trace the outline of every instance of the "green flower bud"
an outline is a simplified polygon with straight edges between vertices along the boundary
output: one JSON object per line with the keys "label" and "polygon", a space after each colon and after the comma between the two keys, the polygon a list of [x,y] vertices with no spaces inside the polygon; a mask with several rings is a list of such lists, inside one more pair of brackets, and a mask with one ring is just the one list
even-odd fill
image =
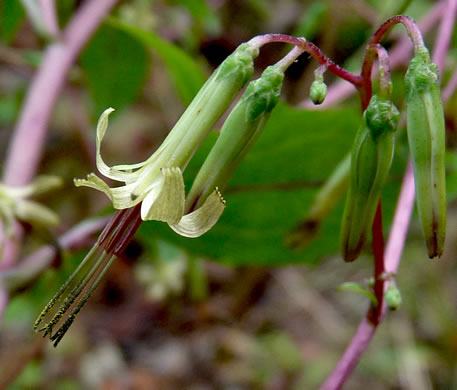
{"label": "green flower bud", "polygon": [[226,186],[236,169],[259,136],[272,110],[278,102],[285,71],[276,66],[270,66],[265,70],[260,78],[250,83],[240,100],[226,120],[222,128],[218,139],[201,168],[193,184],[186,202],[186,209],[198,207],[217,187],[222,191]]}
{"label": "green flower bud", "polygon": [[385,294],[385,298],[388,309],[393,311],[398,310],[402,302],[402,298],[399,290],[393,282],[391,283],[390,283]]}
{"label": "green flower bud", "polygon": [[327,92],[327,85],[321,80],[315,79],[311,85],[310,90],[310,98],[313,103],[313,104],[318,105],[323,103],[325,99]]}
{"label": "green flower bud", "polygon": [[428,51],[424,48],[416,53],[410,64],[405,77],[406,100],[407,106],[407,129],[409,145],[413,165],[416,190],[417,207],[428,252],[430,258],[442,255],[444,245],[446,225],[445,157],[445,129],[443,108],[440,93],[438,71],[436,64],[431,63]]}
{"label": "green flower bud", "polygon": [[380,195],[392,162],[394,147],[394,130],[398,122],[399,116],[398,111],[392,103],[375,95],[370,101],[369,105],[364,114],[364,120],[357,134],[351,153],[351,169],[349,186],[342,223],[341,238],[342,255],[345,261],[353,261],[358,257],[366,240],[367,235],[372,225]]}

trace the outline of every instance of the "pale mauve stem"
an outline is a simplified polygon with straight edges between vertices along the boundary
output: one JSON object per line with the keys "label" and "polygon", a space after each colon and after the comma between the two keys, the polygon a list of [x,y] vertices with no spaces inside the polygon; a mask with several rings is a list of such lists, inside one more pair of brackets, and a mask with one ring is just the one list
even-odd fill
{"label": "pale mauve stem", "polygon": [[448,0],[447,3],[446,12],[444,13],[442,22],[440,25],[435,42],[434,50],[432,59],[438,66],[440,72],[444,72],[443,71],[445,64],[445,59],[449,49],[450,41],[454,26],[457,8],[457,0]]}
{"label": "pale mauve stem", "polygon": [[55,0],[39,0],[39,4],[41,9],[41,13],[45,27],[49,36],[55,39],[57,39],[59,35],[59,27],[56,13],[55,4]]}
{"label": "pale mauve stem", "polygon": [[4,170],[4,182],[10,185],[21,186],[27,184],[34,176],[42,153],[48,122],[58,95],[64,84],[68,72],[77,55],[109,10],[116,4],[117,0],[92,0],[85,3],[72,19],[62,34],[61,40],[52,44],[46,49],[41,65],[31,84],[9,147]]}
{"label": "pale mauve stem", "polygon": [[386,247],[385,256],[385,267],[387,273],[396,273],[398,269],[406,238],[408,231],[409,223],[414,205],[415,195],[415,190],[413,170],[411,161],[409,160],[403,181],[391,229]]}
{"label": "pale mauve stem", "polygon": [[443,99],[447,101],[447,100],[451,98],[457,88],[457,71],[455,71],[451,78],[444,89],[442,93]]}
{"label": "pale mauve stem", "polygon": [[341,389],[347,378],[351,374],[372,338],[376,329],[372,324],[368,322],[367,318],[364,318],[360,324],[353,338],[351,343],[348,347],[339,361],[332,374],[327,379],[320,389],[321,390],[337,390]]}
{"label": "pale mauve stem", "polygon": [[[356,91],[353,85],[344,81],[339,81],[328,88],[328,90],[325,101],[320,105],[315,105],[307,98],[297,106],[309,109],[320,110],[326,109],[352,96]],[[410,58],[410,54],[412,50],[412,45],[410,40],[408,37],[404,37],[391,49],[389,54],[391,67],[393,69],[405,63]],[[446,1],[442,1],[433,7],[418,24],[420,29],[424,34],[431,30],[436,24],[439,19],[446,8]]]}

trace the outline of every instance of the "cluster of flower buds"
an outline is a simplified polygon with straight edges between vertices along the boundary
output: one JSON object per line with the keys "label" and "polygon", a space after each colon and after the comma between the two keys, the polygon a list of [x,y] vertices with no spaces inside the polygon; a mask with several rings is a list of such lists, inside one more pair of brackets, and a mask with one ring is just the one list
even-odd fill
{"label": "cluster of flower buds", "polygon": [[363,121],[356,135],[351,156],[351,167],[349,185],[343,217],[341,232],[341,240],[342,254],[345,261],[353,261],[358,257],[362,249],[373,222],[381,191],[387,177],[392,162],[394,147],[394,134],[400,116],[399,112],[392,102],[374,94],[363,116]]}
{"label": "cluster of flower buds", "polygon": [[406,102],[407,106],[407,129],[410,151],[413,164],[416,190],[417,207],[428,252],[430,258],[442,255],[445,237],[446,223],[445,157],[445,130],[443,108],[440,94],[438,68],[435,64],[431,62],[428,50],[424,47],[416,52],[410,64],[405,77]]}
{"label": "cluster of flower buds", "polygon": [[[430,258],[442,255],[444,245],[446,225],[445,153],[445,133],[444,116],[439,86],[438,67],[431,62],[428,50],[422,46],[416,50],[405,77],[405,84],[407,111],[407,129],[409,146],[413,166],[416,191],[417,207],[428,252]],[[343,219],[341,237],[343,258],[348,262],[357,258],[362,248],[374,217],[382,188],[391,164],[394,144],[393,132],[397,125],[399,117],[398,111],[390,101],[375,95],[371,100],[364,114],[364,122],[357,135],[352,153],[350,182]],[[390,88],[386,88],[386,95],[390,97]]]}
{"label": "cluster of flower buds", "polygon": [[[113,109],[105,110],[97,124],[97,167],[104,176],[126,183],[122,187],[111,188],[102,180],[92,173],[85,179],[75,179],[75,186],[88,186],[104,192],[111,200],[114,207],[126,212],[114,217],[99,239],[75,272],[44,309],[35,324],[35,330],[42,331],[58,344],[114,259],[126,241],[126,237],[132,237],[141,221],[134,213],[140,207],[142,220],[157,220],[167,222],[174,231],[185,237],[197,237],[205,233],[217,222],[226,206],[220,192],[225,188],[237,167],[261,133],[271,112],[279,100],[285,70],[303,51],[297,47],[276,64],[267,68],[260,77],[249,84],[244,93],[225,121],[217,141],[198,172],[186,200],[182,173],[191,158],[211,129],[252,75],[254,58],[258,55],[258,46],[249,42],[242,45],[224,61],[202,88],[186,111],[156,152],[143,163],[110,167],[104,163],[100,153],[101,143],[107,129],[109,115]],[[50,316],[46,326],[39,325]],[[60,303],[51,316],[51,309]],[[73,311],[63,319],[72,306]],[[125,233],[120,226],[125,225]],[[58,325],[58,331],[52,331]]]}

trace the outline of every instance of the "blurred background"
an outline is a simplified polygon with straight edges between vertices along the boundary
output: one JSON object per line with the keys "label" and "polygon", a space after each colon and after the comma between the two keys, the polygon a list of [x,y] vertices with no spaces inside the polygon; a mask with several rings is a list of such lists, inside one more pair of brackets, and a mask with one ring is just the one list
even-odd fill
{"label": "blurred background", "polygon": [[[277,107],[258,142],[234,176],[226,193],[227,207],[215,228],[199,239],[186,239],[175,235],[165,223],[144,222],[135,239],[112,267],[57,349],[32,331],[34,319],[91,247],[97,234],[89,236],[75,248],[63,251],[24,286],[12,292],[0,328],[0,389],[90,389],[289,390],[318,388],[337,363],[369,305],[365,296],[336,289],[347,280],[366,285],[373,271],[369,245],[359,261],[346,265],[338,254],[338,240],[343,198],[304,249],[294,250],[285,245],[293,229],[304,217],[318,188],[348,152],[361,117],[359,98],[351,93],[320,110],[310,108],[308,93],[317,63],[304,54],[288,71],[281,104]],[[59,214],[60,224],[46,233],[28,224],[18,263],[44,245],[48,245],[79,222],[114,212],[105,196],[97,191],[73,187],[73,179],[95,171],[95,123],[105,108],[115,107],[102,152],[109,165],[139,162],[147,158],[158,146],[211,72],[241,43],[261,33],[284,33],[309,38],[336,62],[358,73],[369,35],[387,18],[401,11],[419,21],[430,20],[440,2],[436,1],[312,0],[119,0],[73,63],[54,107],[38,172],[62,177],[63,188],[35,198]],[[448,150],[448,234],[443,258],[429,261],[415,214],[396,281],[404,299],[399,311],[389,313],[345,389],[457,389],[457,212],[456,95],[446,103]],[[53,44],[26,11],[27,1],[1,0],[0,11],[0,161],[4,161],[25,94],[39,68],[47,46]],[[408,155],[404,128],[398,130],[396,154],[390,177],[383,194],[385,229],[387,235]],[[392,73],[395,104],[404,109],[403,79],[409,57],[407,47]],[[272,44],[263,48],[256,62],[256,75],[287,53],[288,45]],[[61,30],[87,1],[61,0],[55,1]],[[185,172],[187,189],[214,141],[214,134],[202,147]],[[457,35],[455,31],[442,77],[445,86],[457,65]],[[423,29],[426,43],[433,52],[440,17]],[[401,27],[393,29],[383,46],[393,49],[406,34]],[[333,75],[324,75],[329,87],[335,83]]]}

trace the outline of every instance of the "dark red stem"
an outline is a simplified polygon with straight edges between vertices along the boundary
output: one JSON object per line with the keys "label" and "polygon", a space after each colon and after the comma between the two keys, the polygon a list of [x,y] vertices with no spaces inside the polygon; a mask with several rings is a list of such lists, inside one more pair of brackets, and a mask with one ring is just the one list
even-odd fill
{"label": "dark red stem", "polygon": [[367,48],[362,66],[361,75],[363,88],[359,88],[362,102],[362,107],[366,108],[371,97],[372,93],[371,77],[374,60],[377,54],[377,46],[381,41],[384,36],[391,28],[397,24],[404,24],[409,36],[413,43],[415,51],[424,47],[424,44],[421,33],[415,21],[409,17],[404,15],[398,15],[389,19],[380,26],[373,35],[367,44]]}
{"label": "dark red stem", "polygon": [[327,70],[339,77],[353,84],[356,88],[360,88],[363,85],[361,76],[359,76],[350,72],[336,64],[330,59],[313,43],[303,38],[299,38],[283,34],[267,34],[253,38],[250,42],[260,47],[268,43],[279,42],[288,43],[299,47],[312,56],[313,56],[318,63],[327,67]]}
{"label": "dark red stem", "polygon": [[382,219],[382,211],[381,200],[378,204],[372,228],[372,237],[373,235],[372,247],[374,259],[374,272],[375,278],[373,291],[377,300],[377,305],[371,308],[367,316],[369,321],[375,326],[376,326],[381,322],[382,310],[384,303],[384,287],[386,280],[385,275],[384,246],[383,228]]}

